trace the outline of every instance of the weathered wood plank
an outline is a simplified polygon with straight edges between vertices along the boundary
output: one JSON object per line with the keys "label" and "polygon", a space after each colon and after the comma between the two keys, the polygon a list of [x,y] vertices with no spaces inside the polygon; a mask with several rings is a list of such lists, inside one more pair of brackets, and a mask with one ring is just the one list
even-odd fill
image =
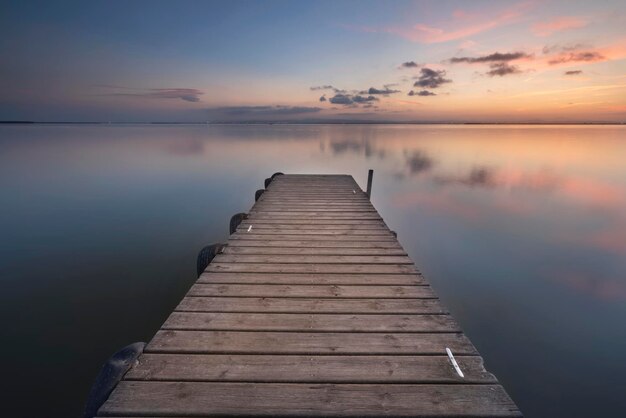
{"label": "weathered wood plank", "polygon": [[306,206],[313,205],[326,205],[334,207],[355,206],[366,206],[373,207],[370,201],[364,197],[357,198],[355,197],[348,200],[344,199],[340,200],[336,199],[331,200],[325,199],[314,200],[310,199],[300,199],[277,197],[273,197],[270,195],[264,198],[264,194],[255,205],[266,204],[289,205],[302,205]]}
{"label": "weathered wood plank", "polygon": [[466,337],[459,333],[367,333],[297,332],[273,332],[257,331],[253,332],[233,331],[189,331],[159,330],[145,348],[146,353],[189,353],[278,354],[367,354],[374,355],[401,354],[424,355],[444,355],[447,346],[457,355],[478,355],[477,351]]}
{"label": "weathered wood plank", "polygon": [[233,263],[222,263],[212,262],[205,271],[210,272],[245,272],[268,273],[353,273],[376,274],[406,274],[419,273],[414,264],[406,265],[366,264],[288,264],[284,263],[280,264],[244,263],[237,264]]}
{"label": "weathered wood plank", "polygon": [[448,311],[443,308],[437,299],[350,299],[332,298],[328,299],[314,298],[262,298],[196,297],[184,297],[176,309],[177,311],[198,312],[255,312],[278,313],[340,313],[363,314],[444,314]]}
{"label": "weathered wood plank", "polygon": [[258,214],[250,214],[248,220],[251,222],[257,222],[261,221],[265,222],[270,220],[283,221],[290,220],[299,222],[314,219],[319,222],[332,221],[348,221],[353,220],[360,221],[358,220],[367,221],[382,221],[382,217],[373,215],[369,216],[352,217],[348,215],[316,216],[313,218],[305,216],[299,216],[295,215],[293,216],[282,214],[284,215],[265,215],[256,213]]}
{"label": "weathered wood plank", "polygon": [[244,255],[220,254],[214,258],[214,262],[221,263],[291,263],[340,264],[413,264],[411,259],[407,256],[370,255],[366,256],[356,255],[357,256],[347,255]]}
{"label": "weathered wood plank", "polygon": [[256,230],[273,230],[277,229],[293,231],[298,231],[302,230],[307,231],[324,231],[328,230],[333,231],[353,231],[360,230],[364,231],[371,230],[377,231],[381,230],[385,231],[389,231],[386,225],[381,222],[377,222],[369,224],[341,225],[339,224],[303,224],[283,223],[271,222],[273,223],[258,222],[252,223],[245,221],[240,224],[239,229],[245,231],[251,226]]}
{"label": "weathered wood plank", "polygon": [[237,283],[270,284],[319,285],[323,285],[327,284],[334,285],[426,285],[426,282],[422,276],[414,274],[405,275],[395,274],[386,275],[382,274],[378,275],[362,274],[312,274],[300,273],[284,274],[280,273],[276,274],[268,273],[216,273],[203,273],[198,279],[196,283]]}
{"label": "weathered wood plank", "polygon": [[458,356],[456,359],[465,376],[461,378],[452,367],[447,356],[331,356],[309,356],[293,355],[289,356],[261,355],[224,355],[144,354],[138,364],[129,371],[124,379],[129,380],[182,381],[260,382],[309,383],[323,382],[336,383],[458,383],[497,383],[495,377],[484,369],[482,357],[476,356]]}
{"label": "weathered wood plank", "polygon": [[374,211],[364,212],[350,212],[346,211],[338,212],[330,212],[314,211],[298,212],[280,211],[249,211],[250,218],[258,217],[259,218],[278,218],[282,217],[293,218],[315,218],[322,219],[326,218],[333,219],[371,219],[380,220],[382,219],[378,213]]}
{"label": "weathered wood plank", "polygon": [[223,254],[260,255],[308,255],[325,256],[336,255],[371,256],[397,256],[406,255],[404,250],[397,248],[327,248],[267,247],[238,247],[228,246],[223,250]]}
{"label": "weathered wood plank", "polygon": [[[266,235],[270,236],[278,235],[292,235],[307,236],[311,235],[338,236],[359,236],[354,238],[359,240],[361,236],[367,236],[386,237],[393,236],[387,228],[371,229],[343,229],[339,230],[325,229],[303,229],[275,228],[255,228],[254,224],[251,225],[238,227],[236,233],[243,234]],[[271,236],[267,239],[272,239]]]}
{"label": "weathered wood plank", "polygon": [[[346,234],[344,235],[330,235],[321,233],[316,235],[302,234],[295,234],[291,235],[287,234],[274,234],[271,238],[271,240],[278,240],[282,241],[291,240],[299,240],[322,241],[326,240],[343,241],[376,241],[390,241],[395,242],[396,238],[390,233],[386,235],[364,235],[354,236]],[[258,234],[254,229],[249,232],[236,232],[230,236],[230,240],[269,240],[270,238],[262,234]]]}
{"label": "weathered wood plank", "polygon": [[333,239],[321,240],[276,240],[275,236],[271,241],[264,238],[260,238],[255,240],[251,239],[240,240],[242,239],[230,240],[227,247],[280,247],[303,248],[402,248],[397,241],[342,241]]}
{"label": "weathered wood plank", "polygon": [[[382,220],[366,220],[342,219],[338,220],[298,219],[283,219],[261,218],[256,218],[253,224],[258,224],[272,225],[276,224],[287,225],[293,225],[297,227],[302,227],[306,228],[311,225],[318,226],[325,226],[329,227],[336,226],[340,228],[344,227],[346,228],[360,226],[373,226],[375,227],[386,226]],[[246,220],[241,223],[244,224],[251,224],[250,220]]]}
{"label": "weathered wood plank", "polygon": [[147,416],[181,415],[206,416],[233,415],[306,416],[314,415],[335,416],[383,416],[462,417],[503,417],[522,416],[500,385],[465,385],[455,384],[443,385],[318,384],[276,383],[256,384],[252,383],[178,382],[160,382],[122,381],[113,392],[108,401],[99,411],[104,416],[136,415]]}
{"label": "weathered wood plank", "polygon": [[344,197],[335,197],[297,196],[293,196],[289,195],[289,197],[281,196],[272,196],[270,192],[266,195],[262,195],[255,205],[267,204],[282,205],[320,205],[327,204],[334,207],[353,206],[372,206],[370,201],[365,197],[358,196]]}
{"label": "weathered wood plank", "polygon": [[370,315],[348,314],[321,314],[257,313],[253,314],[245,313],[211,313],[173,312],[160,329],[179,330],[276,331],[327,332],[391,332],[395,333],[412,332],[461,332],[458,324],[448,315]]}
{"label": "weathered wood plank", "polygon": [[387,285],[375,286],[371,285],[365,286],[353,285],[349,286],[335,285],[290,285],[274,284],[268,285],[246,284],[212,284],[196,283],[188,292],[188,296],[206,296],[215,297],[219,296],[238,297],[277,297],[310,298],[314,297],[327,298],[333,297],[346,298],[407,298],[411,299],[422,298],[432,298],[436,297],[429,286],[399,286]]}
{"label": "weathered wood plank", "polygon": [[253,208],[250,212],[255,213],[261,212],[262,213],[282,212],[291,213],[310,213],[315,212],[315,213],[332,215],[339,214],[368,214],[370,213],[377,214],[377,212],[371,208],[367,207],[361,207],[339,208],[319,206],[315,207],[290,206],[280,205],[274,205],[270,206],[260,205]]}

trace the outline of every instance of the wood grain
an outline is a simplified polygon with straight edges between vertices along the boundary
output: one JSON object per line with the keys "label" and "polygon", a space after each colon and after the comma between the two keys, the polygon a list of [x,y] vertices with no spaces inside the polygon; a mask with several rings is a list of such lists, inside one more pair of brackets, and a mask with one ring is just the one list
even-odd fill
{"label": "wood grain", "polygon": [[433,417],[520,417],[520,413],[500,385],[480,385],[443,384],[431,385],[365,384],[361,385],[349,384],[243,383],[217,382],[162,382],[122,381],[99,412],[103,416],[120,416],[124,414],[139,416],[170,416],[174,415],[197,416],[241,415],[302,416],[320,415],[327,416],[390,416]]}

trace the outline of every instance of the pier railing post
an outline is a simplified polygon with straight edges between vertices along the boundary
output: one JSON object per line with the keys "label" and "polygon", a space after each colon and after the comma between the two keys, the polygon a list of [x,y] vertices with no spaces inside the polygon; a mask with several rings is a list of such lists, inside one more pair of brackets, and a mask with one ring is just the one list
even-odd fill
{"label": "pier railing post", "polygon": [[369,169],[368,174],[367,187],[367,191],[366,193],[369,199],[370,198],[371,200],[371,194],[373,175],[373,170],[371,169]]}

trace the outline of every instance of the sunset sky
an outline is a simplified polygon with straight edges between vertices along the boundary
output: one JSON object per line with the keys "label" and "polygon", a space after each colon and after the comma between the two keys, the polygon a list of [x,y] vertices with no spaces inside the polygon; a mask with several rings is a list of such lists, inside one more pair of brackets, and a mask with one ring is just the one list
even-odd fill
{"label": "sunset sky", "polygon": [[549,122],[626,121],[626,9],[622,1],[357,1],[159,2],[4,2],[0,8],[0,120],[149,122],[362,120],[366,121]]}

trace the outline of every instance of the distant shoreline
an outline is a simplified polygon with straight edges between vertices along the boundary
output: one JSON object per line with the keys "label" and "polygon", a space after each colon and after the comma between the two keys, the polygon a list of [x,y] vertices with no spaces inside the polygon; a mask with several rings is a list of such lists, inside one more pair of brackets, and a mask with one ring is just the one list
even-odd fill
{"label": "distant shoreline", "polygon": [[0,121],[0,125],[209,125],[314,125],[626,125],[626,122],[466,122],[444,121],[370,121],[345,120],[323,121],[246,121],[230,122],[226,121],[208,122],[97,122],[93,121],[87,122],[71,122],[63,121],[55,122],[33,121],[12,121]]}

